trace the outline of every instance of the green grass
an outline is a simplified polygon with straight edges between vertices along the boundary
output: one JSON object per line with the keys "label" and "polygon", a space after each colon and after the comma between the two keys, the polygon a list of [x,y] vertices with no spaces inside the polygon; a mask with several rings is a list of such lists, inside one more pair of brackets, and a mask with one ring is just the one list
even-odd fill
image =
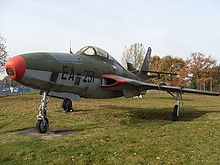
{"label": "green grass", "polygon": [[124,98],[100,100],[86,99],[82,99],[78,102],[74,102],[74,105],[79,111],[75,113],[64,113],[60,107],[60,100],[52,99],[48,105],[47,109],[51,127],[62,129],[78,130],[78,132],[49,141],[27,136],[6,134],[5,132],[20,129],[29,128],[34,126],[36,122],[37,109],[40,102],[40,95],[33,95],[13,96],[0,98],[0,164],[219,164],[220,160],[220,97],[213,97],[193,95],[184,95],[184,108],[181,114],[181,121],[175,122],[170,121],[170,115],[175,102],[171,95],[163,93],[158,94],[154,93],[149,93],[142,99],[128,99]]}

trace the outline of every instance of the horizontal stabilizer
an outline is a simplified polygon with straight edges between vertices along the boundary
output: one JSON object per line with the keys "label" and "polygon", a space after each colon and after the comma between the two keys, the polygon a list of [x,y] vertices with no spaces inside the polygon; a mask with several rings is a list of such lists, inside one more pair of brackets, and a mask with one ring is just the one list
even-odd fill
{"label": "horizontal stabilizer", "polygon": [[146,71],[149,73],[161,74],[174,75],[179,75],[177,73],[167,72],[153,71]]}
{"label": "horizontal stabilizer", "polygon": [[127,62],[127,67],[128,71],[132,71],[130,72],[136,71],[136,69],[131,63]]}

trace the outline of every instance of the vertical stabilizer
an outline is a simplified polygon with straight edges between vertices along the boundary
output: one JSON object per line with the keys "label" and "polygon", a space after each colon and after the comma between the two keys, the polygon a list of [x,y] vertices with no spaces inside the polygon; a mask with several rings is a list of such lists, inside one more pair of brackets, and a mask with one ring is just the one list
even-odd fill
{"label": "vertical stabilizer", "polygon": [[141,68],[140,73],[142,72],[146,72],[149,71],[150,60],[151,56],[151,48],[149,47],[147,51],[146,55]]}

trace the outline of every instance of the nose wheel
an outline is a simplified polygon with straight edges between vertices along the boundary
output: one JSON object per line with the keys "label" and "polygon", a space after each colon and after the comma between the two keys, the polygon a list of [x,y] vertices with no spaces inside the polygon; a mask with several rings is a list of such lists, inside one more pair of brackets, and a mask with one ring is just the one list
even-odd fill
{"label": "nose wheel", "polygon": [[49,125],[48,119],[46,118],[41,118],[43,119],[39,119],[36,124],[36,128],[39,134],[40,133],[46,133],[48,129]]}
{"label": "nose wheel", "polygon": [[40,105],[37,118],[38,118],[36,125],[36,130],[37,128],[38,133],[46,133],[48,131],[49,123],[49,122],[46,116],[46,108],[48,101],[49,103],[49,98],[47,101],[47,92],[43,92],[42,94],[41,105]]}

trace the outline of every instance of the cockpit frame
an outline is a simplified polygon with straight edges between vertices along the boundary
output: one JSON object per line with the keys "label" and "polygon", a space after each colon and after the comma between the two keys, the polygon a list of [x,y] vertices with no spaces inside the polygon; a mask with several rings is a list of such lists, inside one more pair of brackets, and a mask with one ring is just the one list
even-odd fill
{"label": "cockpit frame", "polygon": [[77,52],[76,54],[81,54],[91,56],[97,56],[107,59],[114,61],[114,58],[111,56],[104,50],[100,48],[93,46],[88,46],[84,47]]}

